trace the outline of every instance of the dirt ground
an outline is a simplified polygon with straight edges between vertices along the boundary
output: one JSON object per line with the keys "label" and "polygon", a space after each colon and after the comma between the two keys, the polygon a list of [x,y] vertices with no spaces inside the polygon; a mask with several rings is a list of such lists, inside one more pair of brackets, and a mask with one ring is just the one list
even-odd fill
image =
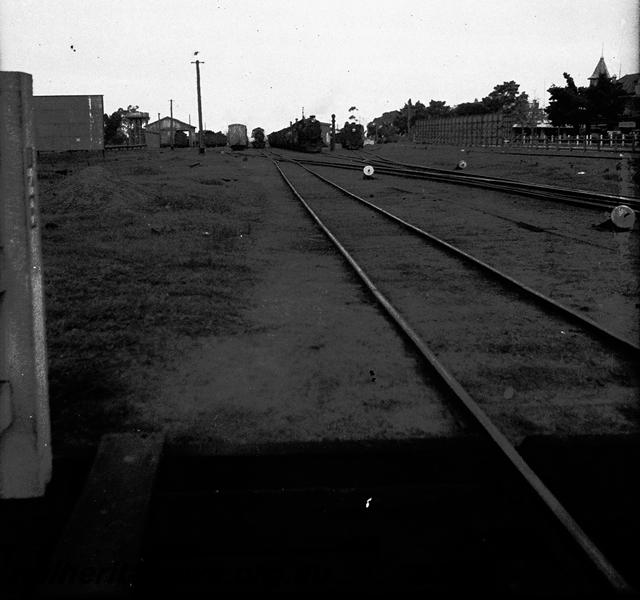
{"label": "dirt ground", "polygon": [[[40,202],[44,222],[43,235],[52,418],[54,450],[94,444],[107,431],[164,430],[172,443],[222,450],[241,444],[338,439],[382,439],[459,435],[466,428],[438,393],[423,384],[431,378],[416,358],[283,185],[272,164],[255,151],[239,152],[211,148],[203,157],[195,149],[112,153],[104,157],[42,157],[39,170]],[[373,150],[395,159],[449,167],[466,155],[469,171],[637,196],[633,166],[626,157],[603,159],[522,156],[470,149],[392,144]],[[600,283],[574,298],[574,302],[596,306],[593,318],[623,314],[616,326],[629,331],[637,317],[637,282],[630,277],[637,259],[637,229],[627,235],[623,253],[600,267],[607,273],[624,260],[615,288],[606,295]],[[638,415],[626,414],[615,427],[627,432],[637,426]],[[455,219],[442,218],[440,227],[450,232]],[[618,244],[609,231],[597,243]],[[536,280],[535,261],[530,261],[529,276]],[[528,431],[547,431],[533,422]],[[459,222],[472,218],[467,207]],[[602,280],[595,269],[588,281]],[[603,220],[603,215],[593,215],[593,224]],[[534,243],[524,253],[536,254]]]}

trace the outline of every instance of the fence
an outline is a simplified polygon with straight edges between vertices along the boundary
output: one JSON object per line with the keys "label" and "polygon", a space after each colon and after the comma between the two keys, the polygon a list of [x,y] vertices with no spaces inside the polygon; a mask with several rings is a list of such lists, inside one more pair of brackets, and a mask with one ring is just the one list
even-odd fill
{"label": "fence", "polygon": [[636,133],[618,134],[606,137],[591,135],[548,134],[516,135],[510,140],[509,144],[514,147],[542,148],[547,149],[565,149],[589,151],[635,151],[640,150],[640,136]]}
{"label": "fence", "polygon": [[416,121],[413,130],[414,140],[418,142],[440,144],[477,145],[491,146],[504,144],[506,140],[510,140],[514,119],[500,113],[481,114],[456,117],[446,117]]}
{"label": "fence", "polygon": [[584,135],[572,135],[550,128],[548,132],[537,130],[532,134],[524,134],[514,131],[515,118],[499,113],[491,113],[483,115],[472,115],[456,117],[446,117],[416,121],[413,131],[414,141],[422,143],[443,144],[453,144],[465,146],[504,146],[555,149],[581,149],[585,151],[627,150],[632,151],[640,150],[640,138],[637,133],[619,134],[602,137],[596,134]]}

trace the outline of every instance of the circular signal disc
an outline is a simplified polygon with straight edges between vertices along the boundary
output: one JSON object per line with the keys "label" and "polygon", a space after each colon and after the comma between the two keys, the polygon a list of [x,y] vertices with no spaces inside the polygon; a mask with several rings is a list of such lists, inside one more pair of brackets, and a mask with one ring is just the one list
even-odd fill
{"label": "circular signal disc", "polygon": [[372,166],[368,165],[364,167],[363,170],[364,175],[369,177],[373,175],[374,171],[374,169]]}
{"label": "circular signal disc", "polygon": [[620,205],[611,210],[611,220],[619,229],[632,229],[635,221],[635,212],[628,206],[624,205]]}
{"label": "circular signal disc", "polygon": [[458,168],[461,169],[465,169],[467,165],[466,161],[462,160],[460,160],[457,165]]}

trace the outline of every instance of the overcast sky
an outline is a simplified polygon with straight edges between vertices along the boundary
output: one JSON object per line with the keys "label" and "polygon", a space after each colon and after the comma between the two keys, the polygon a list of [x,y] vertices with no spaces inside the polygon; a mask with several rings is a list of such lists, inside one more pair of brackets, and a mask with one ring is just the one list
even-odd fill
{"label": "overcast sky", "polygon": [[356,106],[364,124],[383,112],[401,107],[406,100],[445,100],[449,106],[482,98],[503,81],[515,80],[524,92],[545,102],[551,84],[564,85],[562,73],[567,70],[579,85],[586,85],[602,53],[611,74],[638,72],[638,0],[370,0],[180,0],[0,0],[0,70],[31,73],[35,95],[102,94],[107,114],[133,103],[150,114],[152,120],[169,114],[169,98],[174,100],[174,117],[198,125],[194,51],[201,64],[203,119],[207,129],[226,130],[228,123],[245,123],[249,129],[262,125],[268,132],[284,127],[303,111],[327,122],[335,112],[339,126],[347,119],[350,106]]}

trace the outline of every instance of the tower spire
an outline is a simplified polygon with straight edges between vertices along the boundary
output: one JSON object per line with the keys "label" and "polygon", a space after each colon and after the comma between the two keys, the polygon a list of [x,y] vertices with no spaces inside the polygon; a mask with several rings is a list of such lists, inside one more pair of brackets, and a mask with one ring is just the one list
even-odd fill
{"label": "tower spire", "polygon": [[600,57],[600,58],[593,73],[589,78],[591,86],[596,85],[599,77],[603,75],[610,79],[611,77],[604,60],[604,57]]}

